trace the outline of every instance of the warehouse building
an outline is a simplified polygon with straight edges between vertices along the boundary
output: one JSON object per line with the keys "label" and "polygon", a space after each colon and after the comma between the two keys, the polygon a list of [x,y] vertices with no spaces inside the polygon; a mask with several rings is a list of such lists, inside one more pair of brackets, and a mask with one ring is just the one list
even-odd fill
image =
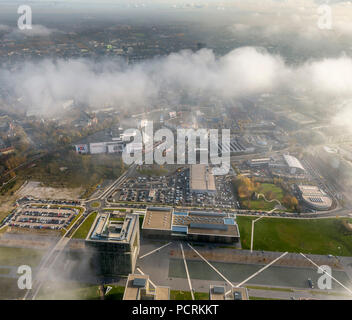
{"label": "warehouse building", "polygon": [[202,164],[194,164],[196,165],[191,165],[190,172],[190,186],[191,192],[198,193],[208,194],[212,194],[216,193],[215,179],[213,175],[209,166]]}
{"label": "warehouse building", "polygon": [[291,174],[295,174],[304,173],[305,171],[305,170],[301,163],[297,158],[290,155],[284,155],[283,157],[288,167],[289,171]]}
{"label": "warehouse building", "polygon": [[79,142],[73,145],[77,153],[82,154],[93,154],[116,153],[122,153],[125,147],[129,143],[122,140],[124,136],[122,132],[122,128],[115,128],[114,130],[110,129],[103,130],[95,133],[85,138]]}
{"label": "warehouse building", "polygon": [[270,162],[269,163],[269,167],[274,175],[280,175],[288,177],[304,178],[305,176],[306,171],[302,164],[301,163],[296,157],[289,155],[284,155],[277,158],[272,158]]}
{"label": "warehouse building", "polygon": [[225,213],[221,213],[204,211],[194,211],[176,212],[171,208],[156,208],[152,207],[147,209],[142,226],[142,233],[144,237],[163,239],[172,239],[196,241],[206,242],[229,243],[239,242],[240,236],[239,229],[234,217]]}
{"label": "warehouse building", "polygon": [[111,213],[106,214],[101,214],[97,216],[86,238],[86,246],[92,249],[92,262],[97,268],[98,275],[113,276],[127,275],[134,272],[140,247],[139,220],[138,215],[131,214],[127,214],[123,221],[113,219]]}
{"label": "warehouse building", "polygon": [[261,158],[257,159],[251,159],[247,161],[247,162],[249,166],[254,168],[261,167],[268,167],[271,160],[271,158]]}

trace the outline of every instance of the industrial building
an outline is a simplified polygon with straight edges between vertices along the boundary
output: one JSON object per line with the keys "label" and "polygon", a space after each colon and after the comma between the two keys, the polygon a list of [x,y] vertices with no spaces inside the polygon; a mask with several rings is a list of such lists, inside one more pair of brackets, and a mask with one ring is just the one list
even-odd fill
{"label": "industrial building", "polygon": [[305,170],[301,163],[297,158],[290,155],[284,155],[283,157],[288,167],[290,173],[293,174],[300,173],[304,173],[305,171]]}
{"label": "industrial building", "polygon": [[271,170],[273,174],[289,175],[297,177],[302,177],[304,176],[306,171],[302,164],[301,163],[296,157],[289,155],[284,155],[277,158],[273,158],[269,163],[269,167]]}
{"label": "industrial building", "polygon": [[216,193],[215,179],[213,175],[209,166],[201,164],[194,164],[196,165],[191,165],[190,172],[190,188],[191,192],[197,193],[212,194]]}
{"label": "industrial building", "polygon": [[[155,286],[151,283],[149,279],[149,275],[141,274],[129,274],[126,284],[124,293],[123,300],[170,300],[170,288],[161,286]],[[153,286],[153,288],[150,287]]]}
{"label": "industrial building", "polygon": [[271,158],[261,158],[257,159],[251,159],[247,161],[248,165],[251,167],[268,167],[271,160]]}
{"label": "industrial building", "polygon": [[288,174],[293,175],[301,175],[305,173],[305,169],[301,163],[296,157],[289,155],[284,155],[277,158],[271,158],[269,157],[265,158],[251,159],[246,162],[250,167],[254,168],[259,167],[257,168],[262,168],[269,167],[274,172],[279,172]]}
{"label": "industrial building", "polygon": [[80,154],[88,154],[88,153],[92,154],[115,153],[122,153],[127,143],[122,140],[124,136],[122,132],[122,128],[115,128],[114,130],[110,129],[103,130],[99,132],[97,132],[75,144],[74,145],[75,151]]}
{"label": "industrial building", "polygon": [[300,185],[299,184],[298,189],[300,193],[301,200],[310,208],[321,211],[328,210],[331,208],[332,204],[332,199],[322,190],[318,188],[320,187],[314,186]]}
{"label": "industrial building", "polygon": [[97,268],[97,273],[106,276],[112,276],[127,275],[134,272],[140,247],[139,222],[138,215],[131,214],[127,214],[124,220],[122,221],[115,219],[112,214],[108,213],[109,214],[101,214],[97,216],[87,236],[86,241],[87,247],[92,249],[92,259]]}
{"label": "industrial building", "polygon": [[248,292],[247,288],[239,287],[232,287],[231,291],[226,292],[225,287],[216,285],[217,286],[211,285],[210,284],[209,295],[210,300],[249,300]]}
{"label": "industrial building", "polygon": [[143,236],[151,238],[185,240],[207,242],[230,243],[238,242],[240,238],[239,229],[234,217],[224,213],[201,211],[192,211],[176,212],[171,208],[161,208],[149,207],[145,215],[142,227],[142,232]]}
{"label": "industrial building", "polygon": [[219,155],[219,153],[222,154],[236,155],[252,153],[255,151],[255,147],[250,146],[240,137],[232,137],[230,141],[230,143],[224,143],[224,144],[220,141],[210,141],[211,146],[210,151],[210,157],[215,157]]}

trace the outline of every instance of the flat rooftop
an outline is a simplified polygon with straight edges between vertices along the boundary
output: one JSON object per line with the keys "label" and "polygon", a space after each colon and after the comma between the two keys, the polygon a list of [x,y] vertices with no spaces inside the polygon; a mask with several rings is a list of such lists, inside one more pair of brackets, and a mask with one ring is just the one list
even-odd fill
{"label": "flat rooftop", "polygon": [[238,237],[239,235],[238,227],[233,218],[227,218],[222,214],[207,212],[200,213],[197,216],[196,212],[188,212],[188,215],[180,215],[174,214],[173,216],[172,225],[174,230],[177,230],[177,227],[187,227],[187,233],[190,234],[218,235],[226,236]]}
{"label": "flat rooftop", "polygon": [[176,232],[183,232],[189,234],[216,235],[220,236],[239,237],[240,235],[238,227],[233,217],[229,217],[226,213],[222,213],[207,211],[187,211],[183,212],[174,212],[173,215],[172,226],[172,230]]}
{"label": "flat rooftop", "polygon": [[228,214],[224,213],[200,211],[190,211],[186,210],[182,212],[176,212],[172,209],[164,208],[148,208],[145,215],[142,228],[147,229],[164,230],[166,231],[179,232],[187,234],[194,234],[211,235],[235,237],[240,237],[238,226],[233,217],[228,216]]}
{"label": "flat rooftop", "polygon": [[214,176],[211,172],[210,168],[208,166],[201,164],[197,164],[195,165],[191,165],[190,174],[191,178],[190,181],[191,186],[191,190],[197,190],[206,192],[207,191],[216,191],[215,180]]}
{"label": "flat rooftop", "polygon": [[224,286],[210,285],[209,293],[210,299],[211,300],[248,300],[249,298],[247,289],[243,287],[234,287],[229,291],[231,292],[226,292],[226,288]]}
{"label": "flat rooftop", "polygon": [[129,274],[126,284],[124,293],[123,300],[170,300],[170,288],[166,287],[158,286],[150,288],[149,275],[133,274]]}
{"label": "flat rooftop", "polygon": [[210,300],[225,300],[225,296],[226,290],[224,286],[216,286],[210,285],[209,296]]}
{"label": "flat rooftop", "polygon": [[111,218],[111,213],[105,213],[97,216],[87,236],[86,240],[95,241],[121,242],[129,242],[133,231],[136,225],[138,217],[133,214],[126,214],[124,221],[118,221]]}
{"label": "flat rooftop", "polygon": [[143,223],[143,228],[146,229],[169,230],[171,230],[172,215],[172,211],[174,211],[170,208],[148,208],[145,215]]}
{"label": "flat rooftop", "polygon": [[[123,300],[137,300],[139,291],[142,288],[146,288],[147,283],[149,280],[149,276],[147,275],[140,275],[130,274],[128,277],[126,284],[124,293]],[[142,285],[142,281],[140,281],[141,285],[136,285],[136,279],[140,280],[144,280],[144,285]]]}
{"label": "flat rooftop", "polygon": [[305,170],[301,163],[296,157],[289,155],[283,155],[283,157],[285,161],[290,168],[297,168],[303,170],[301,171],[305,171]]}
{"label": "flat rooftop", "polygon": [[170,288],[168,287],[163,287],[159,286],[155,288],[155,300],[170,300]]}
{"label": "flat rooftop", "polygon": [[322,191],[319,187],[315,186],[303,185],[298,186],[298,187],[304,200],[311,205],[319,209],[326,209],[331,207],[332,205],[332,200],[326,193]]}

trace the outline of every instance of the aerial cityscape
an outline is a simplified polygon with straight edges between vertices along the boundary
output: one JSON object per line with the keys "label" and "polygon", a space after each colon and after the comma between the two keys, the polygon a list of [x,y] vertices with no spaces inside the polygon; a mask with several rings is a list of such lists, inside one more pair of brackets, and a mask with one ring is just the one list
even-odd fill
{"label": "aerial cityscape", "polygon": [[[200,0],[193,2],[178,0],[36,0],[0,0],[0,300],[290,300],[352,300],[352,294],[352,19],[352,3],[347,1],[293,0]],[[160,308],[160,318],[168,312]]]}

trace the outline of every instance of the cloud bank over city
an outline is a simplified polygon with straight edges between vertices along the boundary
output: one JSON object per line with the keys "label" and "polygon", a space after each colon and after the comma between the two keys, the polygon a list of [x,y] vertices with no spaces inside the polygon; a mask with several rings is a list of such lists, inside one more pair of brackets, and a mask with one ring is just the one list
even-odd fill
{"label": "cloud bank over city", "polygon": [[73,99],[76,103],[97,109],[109,106],[118,109],[130,108],[141,109],[147,106],[157,106],[160,98],[173,99],[176,104],[183,93],[196,99],[216,97],[222,99],[229,99],[253,96],[266,93],[303,95],[313,100],[322,101],[329,99],[340,101],[352,98],[352,59],[344,54],[338,57],[306,62],[298,66],[287,65],[282,57],[271,54],[262,48],[244,47],[236,49],[221,57],[216,57],[212,50],[204,49],[196,52],[184,51],[133,65],[127,65],[125,61],[117,59],[111,60],[104,59],[98,62],[86,59],[52,60],[47,59],[36,62],[27,62],[18,66],[14,69],[1,69],[0,74],[0,81],[6,83],[17,99],[20,98],[23,105],[39,110],[43,114],[61,110],[64,102]]}
{"label": "cloud bank over city", "polygon": [[[220,57],[210,49],[204,49],[197,52],[184,51],[130,65],[118,58],[101,57],[97,62],[87,59],[45,59],[34,62],[30,62],[0,69],[0,82],[6,83],[14,98],[20,100],[26,110],[35,110],[43,115],[61,111],[67,100],[74,100],[76,104],[86,106],[95,110],[100,108],[113,107],[119,110],[130,109],[142,110],[147,107],[160,106],[161,97],[171,105],[179,104],[184,96],[191,97],[195,103],[201,99],[232,99],[256,96],[266,93],[301,96],[314,101],[318,110],[329,111],[335,108],[343,114],[351,112],[350,104],[343,102],[351,100],[352,66],[348,44],[352,38],[352,23],[349,18],[352,12],[352,4],[347,1],[335,1],[330,3],[333,10],[333,30],[320,30],[317,25],[319,18],[318,7],[323,2],[310,0],[266,1],[250,0],[248,1],[223,1],[224,10],[236,9],[227,30],[236,40],[249,46],[239,47]],[[0,23],[0,29],[5,35],[5,39],[24,37],[50,37],[53,33],[62,32],[55,28],[38,24],[33,25],[33,29],[22,32],[15,28]],[[294,64],[280,51],[288,49],[296,59]],[[249,47],[256,43],[261,48]],[[327,107],[329,101],[333,101],[334,105]],[[216,5],[216,0],[208,3]],[[270,50],[273,46],[276,50]]]}

